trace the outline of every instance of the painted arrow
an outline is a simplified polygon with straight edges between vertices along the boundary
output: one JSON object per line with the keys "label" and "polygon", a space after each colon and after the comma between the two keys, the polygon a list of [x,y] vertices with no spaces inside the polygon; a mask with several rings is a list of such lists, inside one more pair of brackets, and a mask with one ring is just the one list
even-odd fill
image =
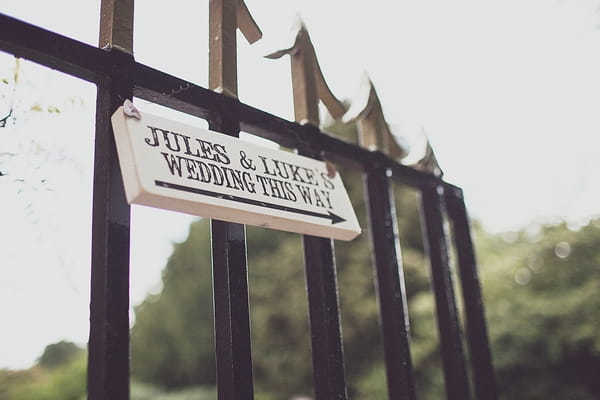
{"label": "painted arrow", "polygon": [[268,208],[299,214],[307,215],[331,220],[331,225],[346,221],[345,219],[329,211],[326,213],[321,213],[270,203],[255,200],[237,196],[214,192],[202,189],[167,182],[155,180],[155,185],[161,187],[214,197],[227,200]]}

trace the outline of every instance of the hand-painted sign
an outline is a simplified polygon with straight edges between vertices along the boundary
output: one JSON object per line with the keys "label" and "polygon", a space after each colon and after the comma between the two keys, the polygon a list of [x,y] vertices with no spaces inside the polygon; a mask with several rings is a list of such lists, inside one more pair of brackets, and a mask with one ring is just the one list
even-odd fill
{"label": "hand-painted sign", "polygon": [[361,231],[357,219],[339,173],[331,173],[324,162],[277,149],[270,149],[229,136],[144,113],[130,117],[131,113],[120,107],[111,118],[128,202],[150,206],[233,222],[343,240],[353,240]]}

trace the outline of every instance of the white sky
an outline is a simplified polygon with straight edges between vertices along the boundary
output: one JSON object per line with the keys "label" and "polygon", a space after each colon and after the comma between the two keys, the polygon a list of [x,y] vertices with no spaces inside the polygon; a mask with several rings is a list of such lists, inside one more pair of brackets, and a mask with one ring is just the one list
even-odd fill
{"label": "white sky", "polygon": [[[293,119],[289,60],[265,60],[261,56],[290,44],[289,31],[298,12],[308,26],[323,72],[337,97],[350,99],[358,88],[363,70],[368,72],[378,91],[388,121],[412,141],[426,131],[448,181],[463,187],[471,215],[493,231],[514,229],[533,221],[561,217],[577,222],[600,213],[600,189],[594,180],[600,170],[600,73],[600,0],[510,0],[494,1],[458,0],[451,2],[428,0],[368,1],[330,0],[282,1],[246,0],[265,37],[251,47],[238,35],[240,100],[288,119]],[[87,339],[88,325],[90,214],[94,86],[23,63],[17,94],[17,124],[0,130],[0,171],[11,173],[0,178],[0,258],[0,313],[3,321],[0,339],[0,368],[30,366],[46,344],[63,339],[84,343]],[[135,55],[138,61],[205,86],[207,81],[207,37],[208,1],[147,1],[136,2]],[[172,242],[183,240],[192,217],[134,206],[132,237],[132,303],[140,303],[149,289],[156,288]],[[32,0],[3,0],[0,11],[94,45],[97,39],[99,1],[59,0],[49,3]],[[59,115],[26,112],[33,103],[58,106],[63,112]],[[1,54],[0,78],[10,78],[14,58]],[[5,98],[0,98],[0,114],[5,112],[11,93],[2,87]]]}

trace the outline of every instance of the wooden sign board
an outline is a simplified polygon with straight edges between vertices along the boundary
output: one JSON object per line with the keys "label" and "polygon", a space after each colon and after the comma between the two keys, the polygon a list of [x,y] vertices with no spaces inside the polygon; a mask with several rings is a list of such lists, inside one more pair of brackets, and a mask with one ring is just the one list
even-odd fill
{"label": "wooden sign board", "polygon": [[326,163],[281,150],[267,148],[219,133],[191,126],[146,113],[137,114],[136,118],[126,115],[122,106],[111,117],[128,202],[232,222],[342,240],[351,240],[362,232],[339,173],[329,174]]}

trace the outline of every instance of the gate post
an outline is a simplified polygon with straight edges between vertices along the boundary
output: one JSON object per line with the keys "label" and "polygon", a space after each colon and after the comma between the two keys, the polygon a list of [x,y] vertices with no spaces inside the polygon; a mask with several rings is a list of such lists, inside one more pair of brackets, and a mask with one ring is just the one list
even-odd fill
{"label": "gate post", "polygon": [[127,99],[132,99],[134,86],[128,69],[133,63],[133,0],[102,0],[101,6],[102,12],[100,23],[100,47],[111,52],[113,62],[110,77],[98,82],[97,93],[94,173],[92,225],[90,323],[87,382],[88,400],[118,399],[129,400],[129,276],[130,208],[126,201],[110,118],[116,109]]}
{"label": "gate post", "polygon": [[424,240],[430,261],[431,280],[435,296],[437,319],[443,366],[446,391],[447,400],[467,400],[471,397],[469,387],[462,344],[462,338],[455,298],[451,271],[449,261],[446,234],[444,227],[444,189],[440,183],[431,187],[422,188],[422,213],[425,236]]}

